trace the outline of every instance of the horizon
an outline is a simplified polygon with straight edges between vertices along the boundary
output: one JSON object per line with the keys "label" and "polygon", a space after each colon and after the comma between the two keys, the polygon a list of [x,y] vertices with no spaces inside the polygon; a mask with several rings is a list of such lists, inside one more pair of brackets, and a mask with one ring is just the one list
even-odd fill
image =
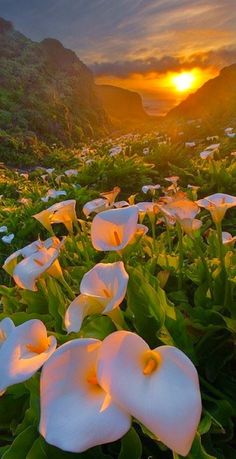
{"label": "horizon", "polygon": [[232,0],[227,0],[222,7],[221,1],[211,2],[178,0],[174,2],[158,0],[143,1],[121,0],[118,5],[114,0],[92,0],[88,3],[83,0],[43,0],[40,4],[35,1],[0,0],[0,16],[12,22],[16,29],[34,41],[39,41],[48,37],[60,40],[65,47],[74,50],[77,55],[93,72],[97,84],[108,84],[137,92],[141,95],[145,110],[152,115],[163,115],[210,79],[216,77],[222,68],[236,62],[236,50],[235,25],[236,13]]}

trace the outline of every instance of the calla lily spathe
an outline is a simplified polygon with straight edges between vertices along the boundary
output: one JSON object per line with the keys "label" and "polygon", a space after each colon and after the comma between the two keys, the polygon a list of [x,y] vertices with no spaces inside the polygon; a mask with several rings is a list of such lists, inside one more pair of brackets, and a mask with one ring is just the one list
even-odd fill
{"label": "calla lily spathe", "polygon": [[146,342],[136,334],[124,331],[118,331],[106,337],[99,351],[97,370],[97,377],[100,385],[120,407],[127,411],[145,426],[165,444],[171,449],[179,454],[186,456],[191,447],[201,415],[201,399],[197,372],[193,364],[183,352],[172,346],[161,346],[151,351]]}
{"label": "calla lily spathe", "polygon": [[38,251],[27,257],[19,263],[15,267],[12,274],[15,281],[17,285],[21,288],[30,290],[37,291],[36,281],[42,274],[47,273],[53,277],[58,278],[62,278],[63,276],[61,268],[58,259],[60,249],[64,242],[63,239],[60,244],[57,248],[51,247],[48,249],[43,247]]}
{"label": "calla lily spathe", "polygon": [[222,234],[222,242],[224,245],[228,245],[233,244],[236,242],[236,236],[232,236],[231,233],[223,231]]}
{"label": "calla lily spathe", "polygon": [[212,195],[211,195],[197,201],[196,202],[199,206],[204,208],[206,209],[211,213],[212,219],[216,224],[220,223],[224,217],[225,214],[227,210],[228,209],[236,206],[236,197],[227,194],[221,193],[217,193]]}
{"label": "calla lily spathe", "polygon": [[108,201],[110,206],[112,206],[114,203],[116,198],[120,192],[121,191],[120,187],[117,187],[117,186],[113,188],[113,190],[107,192],[103,192],[99,194]]}
{"label": "calla lily spathe", "polygon": [[95,313],[107,314],[120,305],[124,298],[126,293],[128,280],[129,277],[124,267],[123,262],[110,263],[100,263],[96,265],[88,272],[83,276],[80,286],[81,294],[71,303],[66,312],[65,319],[65,325],[68,332],[78,332],[81,327],[83,319],[88,315]]}
{"label": "calla lily spathe", "polygon": [[194,202],[186,198],[182,198],[184,199],[174,199],[167,203],[159,207],[161,211],[169,216],[176,218],[177,220],[192,219],[200,212],[198,205]]}
{"label": "calla lily spathe", "polygon": [[76,202],[75,200],[67,200],[55,204],[51,206],[47,209],[39,213],[32,216],[41,223],[48,231],[52,232],[52,224],[59,223],[63,223],[66,227],[69,232],[72,232],[73,228],[73,222],[77,222],[77,218],[75,210]]}
{"label": "calla lily spathe", "polygon": [[155,184],[157,185],[144,185],[142,188],[142,192],[146,194],[150,191],[153,194],[155,194],[155,191],[161,188],[161,185],[159,184]]}
{"label": "calla lily spathe", "polygon": [[73,452],[82,452],[92,447],[118,440],[131,428],[131,417],[117,405],[113,401],[109,395],[98,384],[96,372],[97,356],[102,343],[95,339],[76,339],[61,346],[43,367],[41,379],[41,407],[40,432],[47,442],[63,450]]}
{"label": "calla lily spathe", "polygon": [[33,254],[38,252],[39,251],[43,248],[47,249],[51,247],[57,248],[60,244],[60,240],[59,239],[55,237],[51,237],[44,241],[42,241],[39,239],[18,250],[13,253],[6,259],[4,263],[3,268],[8,274],[12,275],[12,274],[17,263],[17,260],[20,256],[24,258],[28,257]]}
{"label": "calla lily spathe", "polygon": [[59,190],[51,189],[47,192],[46,196],[41,198],[42,201],[44,202],[48,202],[50,198],[54,199],[60,196],[66,196],[67,192],[64,190]]}
{"label": "calla lily spathe", "polygon": [[202,221],[198,219],[185,218],[187,219],[182,219],[180,222],[180,224],[182,228],[185,233],[191,236],[192,235],[201,228],[202,224]]}
{"label": "calla lily spathe", "polygon": [[105,210],[109,207],[109,201],[106,199],[100,198],[96,198],[98,199],[95,199],[86,203],[83,207],[83,211],[84,215],[88,218],[90,214],[94,212],[97,213],[101,212]]}
{"label": "calla lily spathe", "polygon": [[[48,338],[45,326],[40,320],[30,320],[16,327],[8,322],[7,327],[10,331],[0,348],[0,359],[1,363],[0,382],[0,392],[3,393],[9,386],[26,381],[28,379],[38,370],[56,349],[56,339],[52,336]],[[5,333],[6,331],[6,323],[5,325]]]}
{"label": "calla lily spathe", "polygon": [[135,206],[130,206],[126,208],[113,209],[102,212],[95,216],[92,222],[91,229],[91,235],[92,243],[95,249],[101,251],[120,251],[130,243],[138,229],[138,208]]}

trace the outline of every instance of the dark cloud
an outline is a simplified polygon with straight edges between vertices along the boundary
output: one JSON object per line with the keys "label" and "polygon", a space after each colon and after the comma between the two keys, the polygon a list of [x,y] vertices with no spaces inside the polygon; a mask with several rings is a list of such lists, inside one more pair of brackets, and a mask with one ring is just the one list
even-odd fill
{"label": "dark cloud", "polygon": [[236,48],[226,49],[222,48],[222,49],[201,53],[195,53],[189,56],[188,59],[180,57],[164,56],[159,59],[155,57],[150,57],[143,59],[126,60],[122,61],[95,63],[90,67],[96,76],[116,76],[121,78],[125,78],[133,74],[146,74],[153,73],[161,74],[170,71],[178,71],[182,69],[190,69],[194,67],[207,68],[205,67],[213,66],[217,68],[221,68],[232,63],[236,63]]}
{"label": "dark cloud", "polygon": [[[236,19],[235,0],[171,0],[9,0],[0,0],[0,15],[12,21],[18,30],[27,35],[34,40],[40,40],[49,36],[59,39],[65,46],[74,50],[86,64],[91,64],[95,62],[128,61],[133,58],[142,59],[151,54],[155,60],[161,58],[160,67],[165,66],[169,56],[174,56],[185,53],[189,54],[199,50],[208,50],[214,42],[214,49],[224,46],[230,46],[236,43],[235,29]],[[152,63],[148,65],[152,67]]]}

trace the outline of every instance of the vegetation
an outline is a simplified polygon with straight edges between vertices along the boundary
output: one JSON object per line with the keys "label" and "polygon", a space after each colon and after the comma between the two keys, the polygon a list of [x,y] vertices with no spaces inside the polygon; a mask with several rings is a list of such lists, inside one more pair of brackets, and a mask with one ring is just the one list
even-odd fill
{"label": "vegetation", "polygon": [[[48,166],[55,165],[55,170],[39,168],[23,173],[19,170],[2,169],[0,187],[1,200],[0,214],[2,229],[1,237],[14,234],[12,241],[0,239],[1,265],[13,252],[40,238],[43,242],[53,234],[61,241],[62,236],[67,236],[57,256],[64,276],[55,278],[47,270],[35,279],[36,290],[22,285],[12,269],[1,270],[1,320],[10,317],[16,326],[27,323],[32,319],[41,320],[47,329],[48,335],[57,339],[58,346],[80,338],[95,338],[101,340],[120,329],[128,330],[141,336],[152,349],[162,345],[174,346],[185,353],[198,370],[203,408],[202,415],[188,459],[233,459],[236,455],[235,432],[236,405],[235,342],[236,327],[235,254],[235,207],[230,208],[217,221],[216,214],[228,201],[224,198],[209,211],[203,208],[200,199],[219,193],[236,196],[235,173],[235,138],[221,137],[217,145],[205,160],[199,155],[211,142],[206,142],[190,149],[178,143],[164,142],[154,133],[142,136],[132,135],[113,141],[95,142],[85,150],[74,148],[67,163],[68,154],[62,147],[50,152]],[[48,444],[38,432],[40,414],[39,399],[39,387],[40,369],[29,379],[14,386],[14,380],[1,398],[0,408],[1,438],[0,456],[4,459],[83,458],[178,458],[183,457],[169,449],[138,419],[134,419],[132,429],[122,438],[114,442],[94,447],[83,453],[69,453]],[[101,310],[84,318],[80,330],[67,332],[65,315],[72,300],[80,294],[82,277],[99,263],[114,263],[122,261],[129,276],[126,293],[118,309],[120,316],[108,315]],[[95,218],[93,212],[86,218],[83,208],[87,202],[99,198],[105,201],[102,212],[115,204],[109,195],[99,196],[117,186],[121,188],[119,199],[137,205],[140,223],[147,226],[148,232],[138,236],[120,250],[98,250],[90,230]],[[71,223],[64,217],[46,228],[33,216],[62,200],[75,200],[77,217]],[[50,197],[52,190],[67,193],[56,198]],[[142,186],[160,184],[161,188],[146,190]],[[193,216],[189,210],[193,207],[202,212]],[[222,237],[222,232],[232,233],[226,242]],[[114,147],[121,146],[121,152],[113,156]],[[188,231],[184,225],[186,218],[191,222]]]}

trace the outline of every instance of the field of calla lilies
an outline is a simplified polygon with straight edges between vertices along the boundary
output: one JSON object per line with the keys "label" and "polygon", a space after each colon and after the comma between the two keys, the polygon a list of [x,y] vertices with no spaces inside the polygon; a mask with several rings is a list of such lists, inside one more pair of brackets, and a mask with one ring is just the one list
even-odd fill
{"label": "field of calla lilies", "polygon": [[125,136],[115,141],[105,141],[73,152],[66,166],[50,164],[48,168],[9,169],[2,165],[0,181],[0,259],[1,263],[0,346],[0,458],[5,459],[94,459],[162,459],[186,457],[190,459],[236,459],[235,427],[236,409],[236,252],[234,246],[236,239],[236,141],[224,135],[214,143],[208,141],[203,145],[174,145],[167,136],[160,140],[154,133],[141,136]]}

